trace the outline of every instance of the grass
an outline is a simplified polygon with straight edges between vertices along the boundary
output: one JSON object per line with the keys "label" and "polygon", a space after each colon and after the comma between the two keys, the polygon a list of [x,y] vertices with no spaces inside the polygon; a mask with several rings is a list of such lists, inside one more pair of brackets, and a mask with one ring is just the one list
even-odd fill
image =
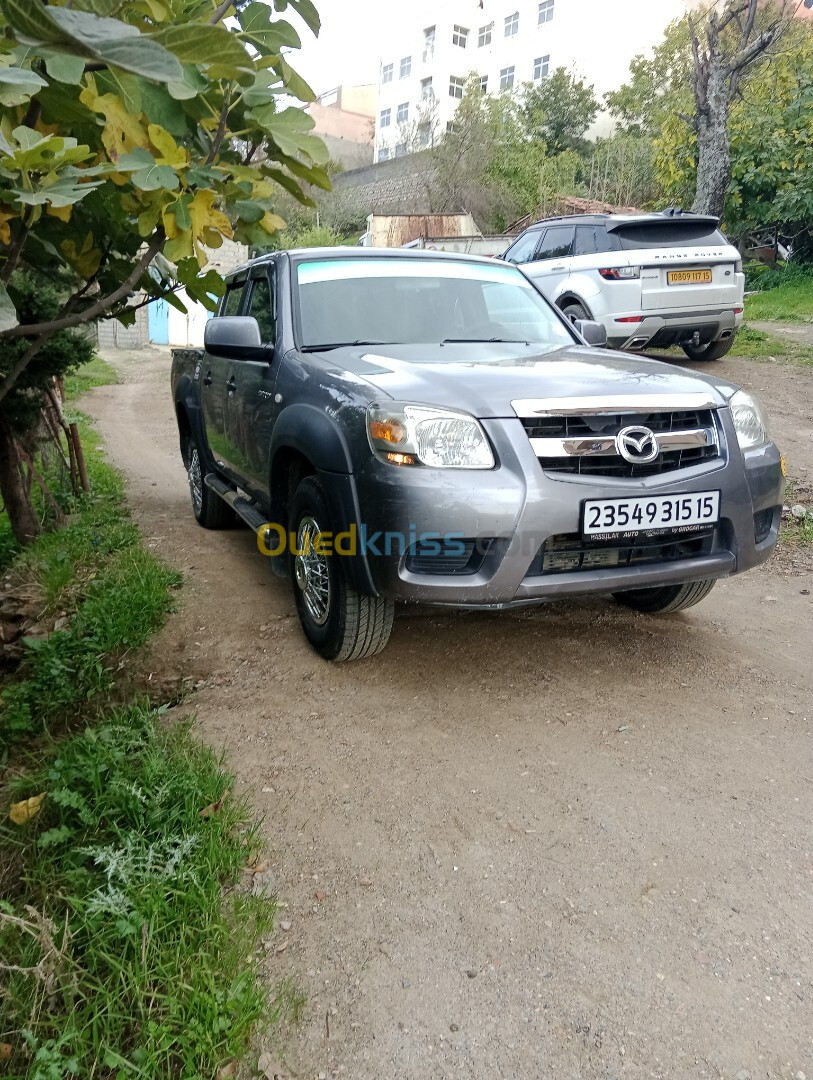
{"label": "grass", "polygon": [[16,785],[16,799],[46,794],[37,816],[22,825],[0,824],[6,876],[0,883],[0,955],[9,967],[0,1016],[0,1040],[13,1048],[4,1076],[44,1080],[79,1077],[154,1079],[213,1077],[219,1066],[245,1053],[252,1027],[271,1011],[297,1008],[297,995],[287,986],[273,1006],[257,983],[252,955],[257,937],[273,928],[274,904],[234,889],[254,843],[241,806],[224,795],[234,783],[210,750],[194,742],[186,726],[163,729],[155,712],[135,705],[56,745],[37,771]]}
{"label": "grass", "polygon": [[773,357],[803,364],[813,364],[813,347],[793,340],[785,336],[780,337],[776,335],[753,329],[745,325],[737,334],[734,345],[729,355],[738,358],[750,358],[757,359]]}
{"label": "grass", "polygon": [[746,319],[773,321],[813,321],[813,277],[780,285],[776,288],[746,296],[745,307]]}
{"label": "grass", "polygon": [[799,485],[798,481],[789,478],[787,483],[784,503],[790,507],[799,503],[807,508],[807,515],[801,519],[794,518],[791,514],[783,515],[780,537],[782,544],[794,547],[805,547],[813,545],[813,511],[811,507],[813,503],[813,490]]}
{"label": "grass", "polygon": [[[257,938],[273,928],[274,902],[249,896],[239,885],[248,862],[256,859],[255,831],[246,823],[244,808],[227,795],[234,782],[211,751],[193,740],[188,723],[169,727],[147,704],[113,705],[118,658],[145,643],[164,620],[178,576],[143,548],[124,501],[122,479],[105,460],[96,434],[82,418],[83,441],[93,492],[70,503],[68,524],[12,556],[6,572],[12,584],[36,589],[42,611],[65,620],[61,628],[29,644],[18,671],[5,677],[0,704],[0,738],[15,766],[0,761],[0,1073],[14,1080],[130,1080],[213,1080],[220,1072],[231,1077],[249,1046],[253,1028],[283,1016],[297,1020],[305,999],[292,982],[285,982],[271,1001],[256,977]],[[110,379],[107,366],[88,366],[70,394]]]}

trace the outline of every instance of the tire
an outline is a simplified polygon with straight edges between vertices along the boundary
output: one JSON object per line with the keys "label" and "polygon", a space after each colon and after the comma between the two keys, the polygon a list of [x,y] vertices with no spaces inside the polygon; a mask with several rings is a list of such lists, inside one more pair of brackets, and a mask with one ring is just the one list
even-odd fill
{"label": "tire", "polygon": [[688,609],[703,600],[711,591],[716,583],[716,579],[697,582],[619,592],[613,594],[614,599],[623,605],[640,612],[651,614],[668,614]]}
{"label": "tire", "polygon": [[681,346],[688,358],[694,361],[712,361],[719,360],[730,352],[736,339],[733,333],[730,337],[701,346],[696,346],[685,344]]}
{"label": "tire", "polygon": [[216,493],[205,484],[204,479],[205,472],[202,455],[194,437],[190,437],[187,450],[187,468],[193,512],[198,523],[203,527],[209,529],[224,529],[234,524],[235,519],[234,512]]}
{"label": "tire", "polygon": [[360,594],[346,578],[339,557],[335,554],[317,553],[310,544],[320,533],[335,532],[323,488],[315,477],[307,476],[297,486],[291,505],[289,529],[296,541],[296,550],[289,553],[290,573],[298,615],[305,635],[312,646],[324,659],[337,662],[361,659],[381,652],[389,640],[394,618],[394,601]]}
{"label": "tire", "polygon": [[591,320],[591,315],[581,303],[574,301],[570,301],[561,309],[563,314],[572,321],[579,320]]}

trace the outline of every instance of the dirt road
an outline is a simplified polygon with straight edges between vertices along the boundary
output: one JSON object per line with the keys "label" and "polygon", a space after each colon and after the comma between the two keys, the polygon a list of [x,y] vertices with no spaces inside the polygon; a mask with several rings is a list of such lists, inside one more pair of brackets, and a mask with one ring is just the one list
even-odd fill
{"label": "dirt road", "polygon": [[[146,660],[155,682],[191,675],[206,682],[183,706],[197,712],[199,735],[224,750],[240,786],[261,814],[287,930],[278,934],[289,946],[266,961],[270,986],[291,975],[308,995],[304,1016],[280,1053],[291,1075],[405,1080],[439,1078],[790,1078],[813,1077],[813,560],[787,550],[768,567],[720,585],[706,602],[684,615],[655,620],[595,599],[504,615],[404,611],[384,655],[355,665],[330,666],[315,658],[300,633],[287,583],[272,576],[249,531],[203,532],[192,517],[168,393],[168,354],[112,355],[124,381],[88,398],[148,542],[186,576],[178,610]],[[729,377],[763,393],[794,476],[809,490],[813,484],[813,371],[730,359],[715,366]]]}

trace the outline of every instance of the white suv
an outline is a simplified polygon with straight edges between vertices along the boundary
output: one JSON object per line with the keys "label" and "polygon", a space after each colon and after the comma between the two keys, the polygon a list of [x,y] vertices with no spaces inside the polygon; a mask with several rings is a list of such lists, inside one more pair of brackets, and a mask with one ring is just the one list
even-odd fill
{"label": "white suv", "polygon": [[739,252],[722,236],[717,218],[666,211],[662,214],[631,216],[599,214],[552,218],[531,225],[504,254],[503,259],[518,264],[544,295],[571,318],[593,320],[605,325],[609,347],[632,350],[681,346],[691,360],[716,360],[728,353],[743,319],[745,279]]}

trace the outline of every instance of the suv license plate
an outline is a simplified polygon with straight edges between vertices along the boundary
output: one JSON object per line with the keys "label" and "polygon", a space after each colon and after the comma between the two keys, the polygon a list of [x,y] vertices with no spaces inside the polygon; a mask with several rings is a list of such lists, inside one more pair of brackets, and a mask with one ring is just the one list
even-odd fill
{"label": "suv license plate", "polygon": [[713,283],[713,276],[710,268],[692,270],[667,272],[667,281],[668,285],[679,285]]}
{"label": "suv license plate", "polygon": [[650,533],[654,531],[675,533],[694,532],[700,527],[714,525],[719,521],[720,491],[710,491],[670,496],[655,496],[635,498],[584,501],[582,534],[587,537],[607,537],[622,534]]}

